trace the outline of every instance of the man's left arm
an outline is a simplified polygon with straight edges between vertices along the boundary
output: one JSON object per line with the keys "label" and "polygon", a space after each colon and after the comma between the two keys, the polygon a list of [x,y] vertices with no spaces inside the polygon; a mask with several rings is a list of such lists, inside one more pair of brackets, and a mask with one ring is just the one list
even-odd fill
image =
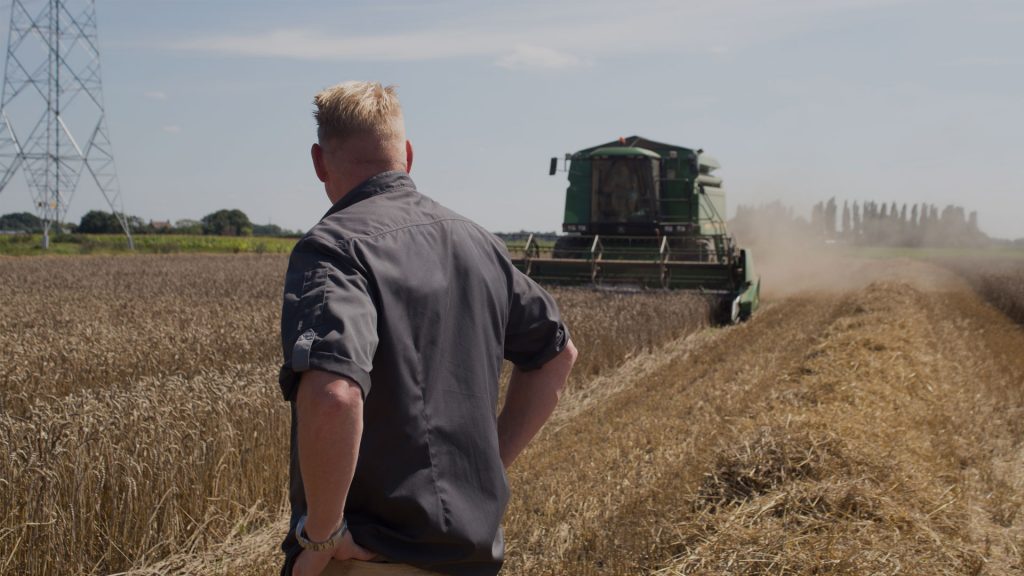
{"label": "man's left arm", "polygon": [[577,351],[572,342],[568,341],[564,349],[556,356],[537,369],[529,371],[524,371],[518,367],[514,367],[507,390],[505,403],[498,419],[499,454],[506,470],[537,434],[553,412],[577,357]]}
{"label": "man's left arm", "polygon": [[499,453],[506,470],[540,430],[552,413],[577,357],[577,351],[571,340],[554,299],[535,282],[508,263],[511,282],[509,315],[504,344],[504,357],[515,365],[509,383],[504,404],[498,418]]}
{"label": "man's left arm", "polygon": [[[349,379],[327,372],[313,370],[303,373],[296,394],[297,425],[299,461],[307,504],[306,537],[315,542],[325,541],[342,525],[345,503],[356,465],[363,425],[363,400],[361,388]],[[294,576],[309,576],[319,574],[331,558],[369,560],[375,555],[355,543],[347,532],[338,548],[321,552],[306,550],[300,554],[293,569]]]}

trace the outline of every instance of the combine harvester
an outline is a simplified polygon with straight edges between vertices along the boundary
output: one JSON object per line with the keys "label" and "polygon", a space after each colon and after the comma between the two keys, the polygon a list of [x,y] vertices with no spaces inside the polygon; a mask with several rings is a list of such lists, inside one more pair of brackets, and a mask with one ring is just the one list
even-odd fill
{"label": "combine harvester", "polygon": [[[730,323],[749,318],[759,305],[760,278],[755,274],[750,251],[739,249],[725,227],[725,198],[721,178],[712,174],[720,164],[702,151],[660,143],[633,136],[566,155],[564,170],[568,172],[569,184],[566,196],[563,233],[552,248],[543,249],[533,236],[511,253],[516,266],[534,279],[552,283],[692,290],[714,297],[719,321]],[[557,173],[558,158],[551,158],[550,175]]]}

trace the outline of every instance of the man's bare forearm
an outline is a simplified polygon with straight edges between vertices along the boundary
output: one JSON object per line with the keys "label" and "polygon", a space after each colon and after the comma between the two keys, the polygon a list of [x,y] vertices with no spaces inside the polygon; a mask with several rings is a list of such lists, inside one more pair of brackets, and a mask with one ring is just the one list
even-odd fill
{"label": "man's bare forearm", "polygon": [[345,502],[357,461],[363,423],[362,414],[363,403],[361,389],[352,381],[327,372],[310,371],[303,374],[296,397],[299,461],[308,511],[305,529],[307,536],[314,541],[324,541],[341,525]]}
{"label": "man's bare forearm", "polygon": [[557,356],[536,370],[524,371],[514,368],[512,373],[504,406],[498,419],[499,450],[503,465],[508,468],[534,437],[548,419],[556,406],[562,389],[575,361],[577,354],[575,346],[570,341],[564,350]]}

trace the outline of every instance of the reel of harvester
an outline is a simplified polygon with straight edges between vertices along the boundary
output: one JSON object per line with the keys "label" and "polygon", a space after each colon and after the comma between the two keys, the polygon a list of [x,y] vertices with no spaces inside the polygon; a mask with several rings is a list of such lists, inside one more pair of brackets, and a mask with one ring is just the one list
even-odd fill
{"label": "reel of harvester", "polygon": [[[514,262],[523,272],[540,281],[561,284],[589,284],[597,287],[687,290],[703,293],[713,300],[718,320],[730,323],[749,318],[759,305],[760,278],[755,274],[751,252],[738,248],[724,226],[725,198],[720,178],[710,173],[720,165],[702,152],[634,137],[567,154],[569,180],[563,234],[552,245],[543,245],[531,234],[523,245],[509,247]],[[556,173],[557,161],[552,158],[551,174]]]}

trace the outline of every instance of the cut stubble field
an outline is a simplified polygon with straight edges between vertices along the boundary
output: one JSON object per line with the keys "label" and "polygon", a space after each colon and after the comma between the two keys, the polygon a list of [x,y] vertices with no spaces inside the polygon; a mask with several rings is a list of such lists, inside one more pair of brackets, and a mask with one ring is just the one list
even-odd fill
{"label": "cut stubble field", "polygon": [[[505,574],[1004,574],[1024,570],[1024,541],[1019,514],[1024,476],[1024,332],[1003,313],[1024,297],[1024,283],[990,282],[997,273],[1024,280],[1024,266],[997,270],[960,263],[959,275],[925,263],[856,261],[814,278],[767,263],[768,302],[750,323],[710,329],[704,300],[679,293],[608,293],[560,288],[554,290],[582,355],[554,418],[509,473],[512,496],[505,523],[508,550]],[[285,507],[288,410],[276,391],[278,301],[286,260],[278,255],[172,256],[0,259],[2,369],[0,377],[0,574],[276,574]],[[781,290],[783,274],[803,278],[798,288]]]}

